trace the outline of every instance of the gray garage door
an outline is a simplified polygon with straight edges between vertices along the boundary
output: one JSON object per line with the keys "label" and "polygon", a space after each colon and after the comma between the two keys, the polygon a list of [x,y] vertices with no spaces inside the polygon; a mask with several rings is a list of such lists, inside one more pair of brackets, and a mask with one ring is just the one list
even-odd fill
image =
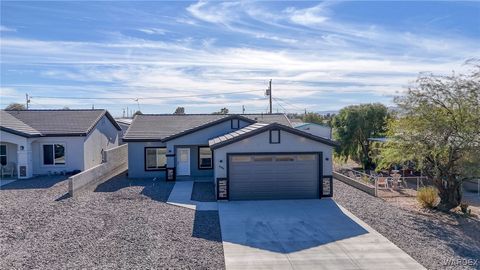
{"label": "gray garage door", "polygon": [[319,167],[318,154],[294,154],[262,155],[229,155],[229,182],[230,200],[281,199],[310,199],[319,197],[319,188],[318,184],[319,180]]}

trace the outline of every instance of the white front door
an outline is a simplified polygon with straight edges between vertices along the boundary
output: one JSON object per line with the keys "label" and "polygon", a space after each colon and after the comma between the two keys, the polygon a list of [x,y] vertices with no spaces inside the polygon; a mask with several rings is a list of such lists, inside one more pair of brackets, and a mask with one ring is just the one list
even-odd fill
{"label": "white front door", "polygon": [[177,172],[177,175],[190,175],[190,149],[188,148],[177,148],[176,158],[177,160],[177,164],[176,168]]}

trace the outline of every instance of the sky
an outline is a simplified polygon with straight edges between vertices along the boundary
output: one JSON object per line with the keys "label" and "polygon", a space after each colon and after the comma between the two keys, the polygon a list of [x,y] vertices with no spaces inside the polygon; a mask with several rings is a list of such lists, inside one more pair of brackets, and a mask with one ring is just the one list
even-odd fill
{"label": "sky", "polygon": [[448,74],[465,68],[464,62],[468,59],[480,56],[480,2],[356,1],[317,2],[309,1],[247,1],[235,2],[201,1],[197,2],[185,1],[110,2],[104,1],[5,1],[1,0],[1,39],[0,104],[2,108],[13,102],[25,103],[25,93],[31,96],[30,108],[43,109],[68,108],[107,108],[114,116],[122,116],[126,107],[130,111],[139,109],[144,113],[171,113],[179,106],[185,107],[186,113],[210,113],[226,107],[233,113],[241,113],[243,105],[246,113],[268,112],[268,98],[264,95],[269,82],[272,78],[273,112],[335,111],[352,104],[379,102],[392,107],[392,97],[403,94],[421,72]]}

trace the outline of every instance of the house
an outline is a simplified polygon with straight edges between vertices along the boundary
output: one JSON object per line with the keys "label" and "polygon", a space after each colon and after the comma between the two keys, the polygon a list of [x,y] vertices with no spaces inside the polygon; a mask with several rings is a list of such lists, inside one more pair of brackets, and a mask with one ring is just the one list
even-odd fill
{"label": "house", "polygon": [[313,123],[299,122],[293,124],[293,127],[299,130],[306,131],[304,132],[310,133],[317,136],[329,139],[332,139],[332,131],[331,127],[324,125]]}
{"label": "house", "polygon": [[[132,121],[132,119],[130,118],[116,118],[115,121],[117,122],[121,129],[119,136],[120,136],[120,139],[124,136]],[[123,141],[121,139],[119,145],[120,144],[123,144]]]}
{"label": "house", "polygon": [[128,174],[130,178],[157,178],[171,180],[213,181],[216,187],[217,197],[221,199],[237,200],[252,199],[275,199],[316,198],[332,195],[332,152],[336,142],[293,128],[284,114],[253,114],[231,115],[193,114],[177,115],[165,114],[149,115],[136,115],[122,141],[128,142],[129,164]]}
{"label": "house", "polygon": [[107,110],[96,110],[36,110],[0,111],[0,149],[2,166],[10,166],[15,163],[16,175],[20,178],[29,178],[36,175],[41,175],[72,172],[78,170],[83,171],[101,163],[104,150],[118,146],[120,127]]}

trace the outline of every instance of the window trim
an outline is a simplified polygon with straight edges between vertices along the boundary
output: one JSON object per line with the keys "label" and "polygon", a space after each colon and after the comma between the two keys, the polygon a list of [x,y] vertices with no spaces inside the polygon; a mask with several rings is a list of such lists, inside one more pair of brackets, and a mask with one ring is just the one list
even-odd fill
{"label": "window trim", "polygon": [[[67,150],[66,143],[56,142],[54,142],[50,143],[46,142],[41,144],[41,155],[42,167],[66,167],[67,165]],[[55,164],[55,145],[62,145],[64,148],[64,157],[65,161],[64,164]],[[45,164],[44,155],[44,146],[46,145],[53,145],[53,164]]]}
{"label": "window trim", "polygon": [[[209,146],[205,145],[201,146],[198,146],[197,149],[197,166],[199,170],[209,170],[213,169],[214,156],[214,152]],[[211,152],[211,166],[209,167],[201,167],[200,164],[200,148],[209,148]]]}
{"label": "window trim", "polygon": [[[155,147],[156,146],[153,146],[149,147],[144,147],[144,170],[147,171],[165,171],[167,167],[168,160],[167,153],[167,147],[163,146]],[[147,158],[146,153],[147,155],[147,149],[165,149],[165,155],[166,161],[164,166],[162,167],[151,169],[147,168]]]}
{"label": "window trim", "polygon": [[[269,143],[272,144],[280,144],[281,142],[281,134],[280,129],[273,129],[269,130]],[[272,138],[273,140],[272,133],[273,131],[278,131],[278,142],[273,142],[273,141]]]}
{"label": "window trim", "polygon": [[[231,129],[240,129],[240,119],[231,119]],[[237,127],[234,126],[234,121],[236,121],[237,125],[236,125]]]}
{"label": "window trim", "polygon": [[[3,146],[5,147],[5,155],[1,155],[0,153],[0,157],[3,156],[5,156],[5,165],[9,164],[8,163],[8,159],[7,146],[6,144],[0,144],[0,147]],[[4,165],[0,163],[1,166],[5,166]]]}

